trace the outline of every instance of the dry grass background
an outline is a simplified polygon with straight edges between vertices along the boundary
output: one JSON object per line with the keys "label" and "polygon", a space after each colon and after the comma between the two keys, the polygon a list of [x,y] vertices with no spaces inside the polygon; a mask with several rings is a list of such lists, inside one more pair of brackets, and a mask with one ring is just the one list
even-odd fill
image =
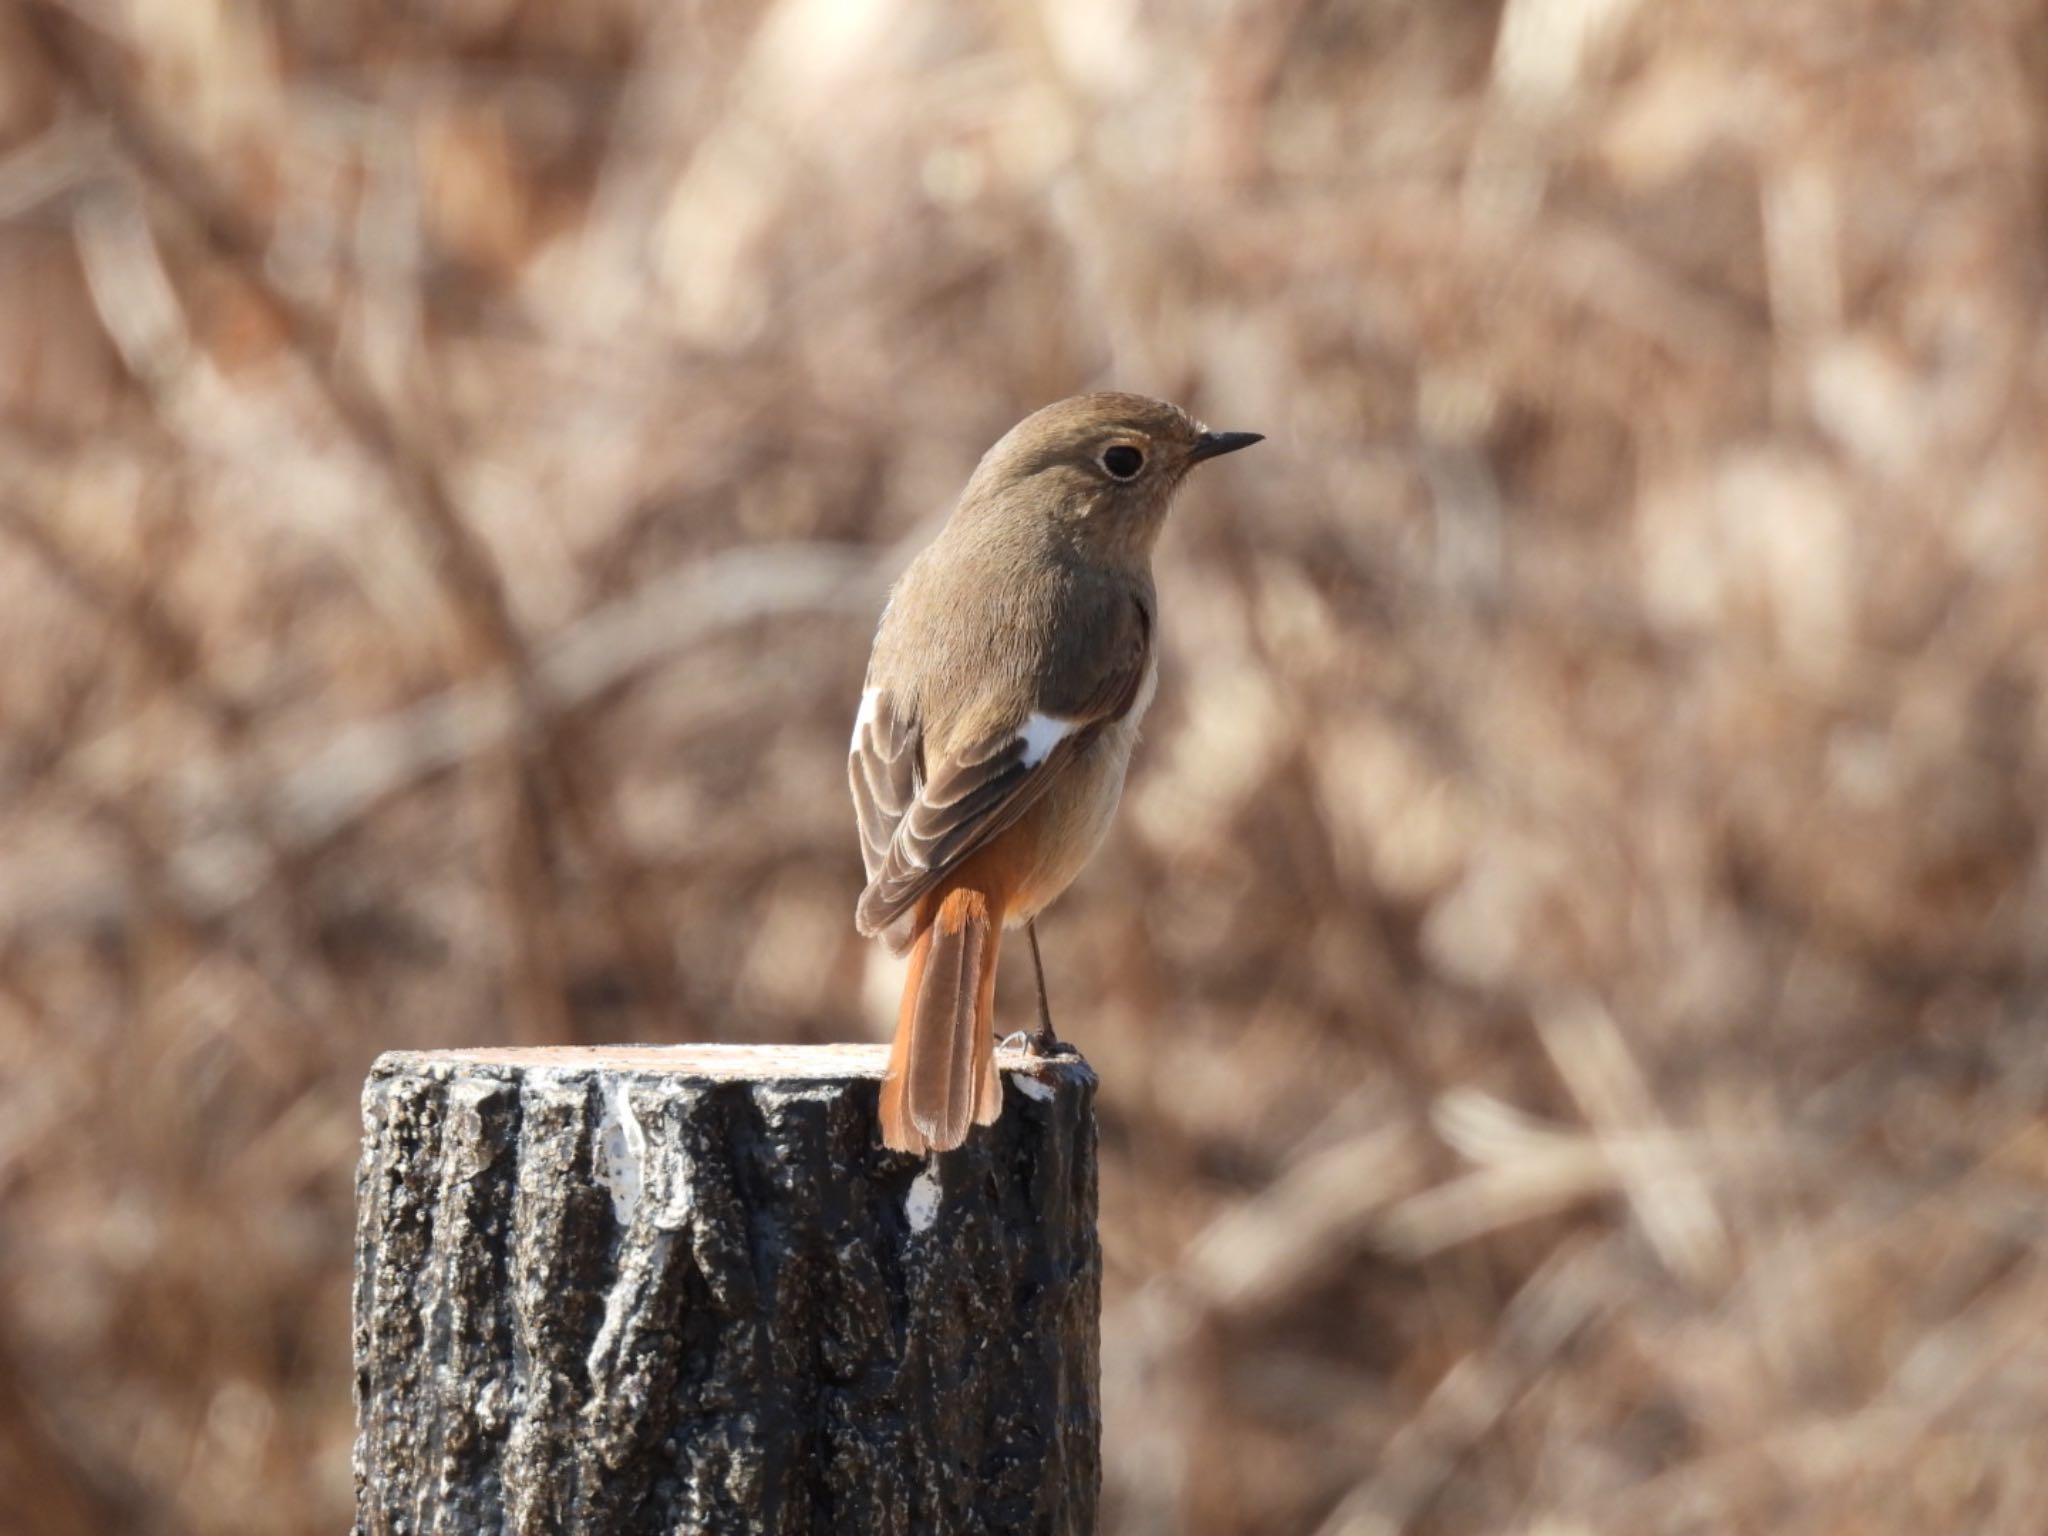
{"label": "dry grass background", "polygon": [[836,1039],[878,1032],[843,772],[844,737],[881,589],[996,433],[1046,398],[1113,383],[1271,437],[1190,492],[1161,551],[1166,676],[1113,847],[1047,928],[1065,1027],[1104,1073],[1108,1533],[2039,1533],[2048,1511],[2048,803],[2048,442],[2048,16],[2028,0],[1210,0],[944,4],[937,0],[455,0],[412,8],[312,0],[3,0],[0,50],[0,1526],[22,1534],[334,1532],[350,1509],[346,1270],[358,1081],[378,1049],[501,1040]]}

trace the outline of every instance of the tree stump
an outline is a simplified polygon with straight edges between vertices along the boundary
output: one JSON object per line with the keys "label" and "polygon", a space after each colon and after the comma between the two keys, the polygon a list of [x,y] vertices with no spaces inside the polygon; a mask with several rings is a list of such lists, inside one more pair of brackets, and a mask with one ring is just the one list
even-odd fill
{"label": "tree stump", "polygon": [[1100,1285],[1092,1074],[1083,1062],[1003,1052],[1004,1113],[957,1151],[925,1162],[883,1150],[875,1120],[882,1047],[690,1047],[389,1053],[365,1084],[354,1298],[357,1536],[441,1533],[779,1533],[1092,1533],[1099,1485],[1098,1341]]}

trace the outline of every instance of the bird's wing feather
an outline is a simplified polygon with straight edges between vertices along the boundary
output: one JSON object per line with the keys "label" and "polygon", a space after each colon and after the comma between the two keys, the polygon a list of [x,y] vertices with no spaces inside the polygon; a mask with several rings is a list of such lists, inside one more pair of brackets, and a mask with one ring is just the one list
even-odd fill
{"label": "bird's wing feather", "polygon": [[948,752],[930,753],[922,726],[886,690],[869,689],[853,737],[850,772],[869,880],[857,906],[856,925],[867,936],[884,932],[961,863],[1025,813],[1101,730],[1126,715],[1137,700],[1149,662],[1151,621],[1147,605],[1134,594],[1124,592],[1090,630],[1089,654],[1078,657],[1067,647],[1061,666],[1038,687],[1035,710]]}
{"label": "bird's wing feather", "polygon": [[850,747],[849,774],[867,877],[873,881],[885,863],[898,828],[917,795],[920,767],[920,731],[900,702],[883,689],[871,687],[864,692]]}

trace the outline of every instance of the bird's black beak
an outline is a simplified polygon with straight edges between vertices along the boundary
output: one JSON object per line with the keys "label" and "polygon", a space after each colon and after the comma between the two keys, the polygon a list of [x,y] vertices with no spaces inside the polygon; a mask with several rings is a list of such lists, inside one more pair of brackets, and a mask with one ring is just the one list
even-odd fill
{"label": "bird's black beak", "polygon": [[1251,432],[1225,432],[1205,431],[1197,438],[1196,443],[1189,455],[1189,463],[1198,462],[1238,451],[1263,440],[1263,434]]}

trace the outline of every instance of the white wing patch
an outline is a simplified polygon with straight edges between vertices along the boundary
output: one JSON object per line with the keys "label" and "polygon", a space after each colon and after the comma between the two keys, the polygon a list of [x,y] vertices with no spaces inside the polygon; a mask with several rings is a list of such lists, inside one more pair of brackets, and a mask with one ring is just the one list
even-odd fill
{"label": "white wing patch", "polygon": [[1027,720],[1018,735],[1024,746],[1022,763],[1025,768],[1034,768],[1044,761],[1057,744],[1073,730],[1075,723],[1034,712]]}
{"label": "white wing patch", "polygon": [[850,753],[858,750],[863,733],[875,718],[881,691],[876,688],[868,688],[863,691],[849,746]]}

